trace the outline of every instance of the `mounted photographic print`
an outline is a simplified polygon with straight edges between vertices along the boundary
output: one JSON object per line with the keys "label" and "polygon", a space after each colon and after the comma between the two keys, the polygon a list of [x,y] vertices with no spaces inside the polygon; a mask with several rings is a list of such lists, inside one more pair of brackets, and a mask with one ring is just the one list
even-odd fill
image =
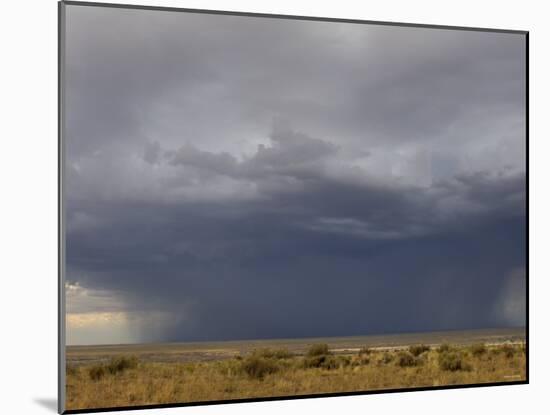
{"label": "mounted photographic print", "polygon": [[528,32],[75,2],[59,3],[60,161],[59,411],[67,413],[434,389],[454,387],[527,383],[527,74]]}

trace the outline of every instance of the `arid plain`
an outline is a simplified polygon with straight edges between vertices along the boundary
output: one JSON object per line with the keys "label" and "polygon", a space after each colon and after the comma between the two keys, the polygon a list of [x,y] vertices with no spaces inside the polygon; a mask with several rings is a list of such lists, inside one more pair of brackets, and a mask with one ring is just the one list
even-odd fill
{"label": "arid plain", "polygon": [[526,349],[524,329],[520,328],[349,337],[264,340],[193,343],[178,343],[90,346],[67,346],[67,409],[79,409],[196,402],[350,392],[405,388],[524,381],[526,377]]}

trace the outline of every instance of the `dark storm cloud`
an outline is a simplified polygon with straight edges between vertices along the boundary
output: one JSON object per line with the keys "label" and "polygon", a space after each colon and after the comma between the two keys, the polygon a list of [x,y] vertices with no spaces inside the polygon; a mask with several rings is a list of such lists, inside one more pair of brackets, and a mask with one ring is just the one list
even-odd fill
{"label": "dark storm cloud", "polygon": [[[521,35],[258,19],[69,6],[67,57],[67,280],[75,286],[102,291],[100,310],[109,309],[117,298],[117,311],[162,313],[172,318],[157,340],[174,340],[343,335],[383,332],[516,325],[522,323],[522,293],[518,293],[525,270],[525,180],[524,47]],[[93,301],[87,298],[76,310],[93,310]]]}
{"label": "dark storm cloud", "polygon": [[[340,234],[312,234],[289,226],[285,217],[276,218],[267,214],[235,220],[208,220],[198,213],[186,212],[152,231],[146,227],[139,229],[117,223],[114,230],[119,237],[114,240],[108,238],[114,231],[96,232],[96,240],[73,236],[69,251],[75,266],[90,272],[81,282],[125,293],[124,297],[133,308],[189,313],[191,317],[169,334],[172,339],[275,337],[314,335],[358,334],[378,331],[438,329],[462,327],[482,327],[506,324],[502,314],[493,315],[494,302],[500,301],[500,291],[510,271],[524,265],[523,238],[513,239],[524,232],[522,220],[497,221],[469,232],[403,240],[376,241],[356,239]],[[169,213],[154,207],[146,214],[170,217]],[[101,262],[90,261],[94,256],[103,258]]]}
{"label": "dark storm cloud", "polygon": [[[190,317],[166,332],[169,339],[240,338],[359,334],[367,332],[497,326],[509,324],[508,314],[494,313],[510,271],[524,266],[524,219],[518,206],[485,205],[477,214],[463,215],[453,220],[438,220],[437,205],[398,192],[349,186],[326,185],[297,194],[272,194],[269,200],[247,204],[235,203],[171,205],[141,204],[87,204],[90,216],[100,217],[107,222],[93,231],[69,233],[68,254],[75,269],[86,270],[79,281],[86,286],[106,287],[121,294],[131,310],[158,310],[184,313]],[[489,188],[484,182],[474,184],[471,178],[465,194],[480,192],[499,193],[501,188]],[[317,217],[355,217],[350,227],[342,223],[315,222]],[[522,182],[511,180],[510,194],[522,194]],[[359,224],[372,224],[364,229]]]}
{"label": "dark storm cloud", "polygon": [[172,165],[192,166],[202,171],[228,176],[237,179],[250,180],[256,182],[269,177],[277,176],[292,177],[300,179],[300,169],[308,166],[314,168],[319,166],[318,162],[337,152],[337,146],[322,140],[309,137],[305,134],[286,129],[277,128],[270,136],[272,145],[268,147],[264,145],[259,145],[256,153],[251,157],[241,162],[235,157],[228,153],[214,153],[200,150],[188,143],[174,152],[170,161]]}

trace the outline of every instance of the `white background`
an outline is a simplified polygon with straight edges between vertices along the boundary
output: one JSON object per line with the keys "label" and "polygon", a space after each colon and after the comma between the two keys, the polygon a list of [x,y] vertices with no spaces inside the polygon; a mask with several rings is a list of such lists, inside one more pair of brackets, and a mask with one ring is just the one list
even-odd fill
{"label": "white background", "polygon": [[[54,413],[56,404],[57,327],[56,323],[57,289],[57,8],[55,0],[4,1],[0,13],[1,46],[0,134],[0,292],[1,320],[0,411],[4,413]],[[548,190],[550,155],[547,100],[550,71],[548,56],[550,25],[542,1],[487,1],[395,0],[364,2],[341,0],[328,2],[299,0],[253,0],[153,1],[141,0],[140,4],[389,21],[530,30],[530,110],[530,272],[531,384],[515,386],[286,401],[142,411],[143,414],[228,414],[328,413],[343,412],[352,414],[375,413],[439,414],[492,413],[502,414],[546,412],[549,405],[549,388],[550,360],[548,327],[549,301],[545,298],[548,293],[548,250],[545,245],[550,213]]]}

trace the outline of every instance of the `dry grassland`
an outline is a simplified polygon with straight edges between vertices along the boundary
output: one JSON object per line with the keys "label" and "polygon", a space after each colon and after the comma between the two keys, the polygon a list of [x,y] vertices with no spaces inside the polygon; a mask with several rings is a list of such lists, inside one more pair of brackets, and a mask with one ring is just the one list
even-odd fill
{"label": "dry grassland", "polygon": [[194,362],[156,362],[140,361],[134,356],[117,356],[108,362],[82,365],[68,365],[67,370],[67,409],[105,408],[110,407],[223,400],[331,393],[417,387],[521,381],[526,379],[525,344],[516,344],[456,346],[442,345],[436,348],[420,345],[413,345],[404,350],[395,349],[385,350],[364,348],[353,353],[336,354],[323,344],[315,344],[303,355],[296,355],[285,349],[261,349],[223,360]]}

